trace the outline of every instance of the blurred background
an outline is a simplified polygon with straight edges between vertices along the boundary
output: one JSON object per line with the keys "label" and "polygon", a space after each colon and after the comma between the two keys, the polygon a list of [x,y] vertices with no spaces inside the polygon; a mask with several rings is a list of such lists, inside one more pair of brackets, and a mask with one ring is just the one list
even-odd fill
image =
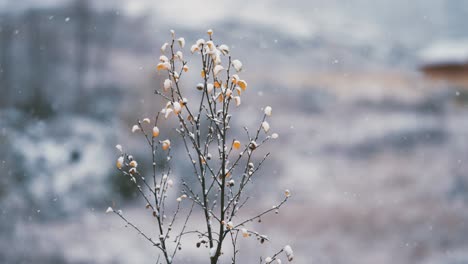
{"label": "blurred background", "polygon": [[[206,38],[206,29],[213,28],[215,42],[229,44],[234,56],[243,62],[249,89],[237,113],[236,125],[253,127],[259,120],[265,105],[273,106],[272,130],[281,136],[267,147],[273,154],[252,189],[254,201],[244,215],[269,207],[283,198],[283,189],[288,188],[294,193],[289,204],[276,215],[264,218],[262,224],[252,222],[252,228],[268,235],[273,241],[261,245],[253,239],[241,245],[243,263],[257,263],[259,254],[266,256],[288,243],[295,249],[296,263],[382,263],[468,264],[468,27],[468,2],[461,0],[395,0],[389,1],[351,0],[242,0],[166,1],[0,0],[0,263],[156,263],[157,251],[115,216],[103,214],[108,205],[123,209],[136,224],[152,231],[151,218],[142,207],[144,201],[114,167],[117,152],[114,145],[121,144],[148,167],[150,155],[144,139],[131,134],[130,129],[137,118],[152,117],[163,106],[154,93],[165,78],[155,71],[161,44],[169,40],[171,28],[186,39],[188,47],[199,38]],[[209,253],[206,248],[197,249],[193,241],[184,243],[179,263],[205,263]],[[174,171],[178,178],[190,177],[189,161],[175,142]],[[197,72],[184,79],[185,90],[196,98]],[[168,124],[161,133],[175,139],[174,132]]]}

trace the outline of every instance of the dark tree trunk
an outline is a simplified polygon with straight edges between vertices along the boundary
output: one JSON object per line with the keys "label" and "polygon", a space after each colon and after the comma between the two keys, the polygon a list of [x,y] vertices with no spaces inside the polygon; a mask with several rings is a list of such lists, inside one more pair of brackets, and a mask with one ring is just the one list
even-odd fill
{"label": "dark tree trunk", "polygon": [[12,50],[13,34],[14,30],[11,23],[13,23],[5,16],[4,20],[0,21],[0,94],[0,108],[9,107],[11,104],[13,99],[12,88],[13,69],[12,68]]}
{"label": "dark tree trunk", "polygon": [[76,83],[77,105],[77,111],[82,111],[83,102],[85,98],[86,94],[86,78],[89,64],[88,60],[89,52],[89,32],[91,27],[90,23],[90,19],[91,15],[89,7],[89,2],[86,0],[78,0],[75,2],[76,20],[75,42],[76,48]]}

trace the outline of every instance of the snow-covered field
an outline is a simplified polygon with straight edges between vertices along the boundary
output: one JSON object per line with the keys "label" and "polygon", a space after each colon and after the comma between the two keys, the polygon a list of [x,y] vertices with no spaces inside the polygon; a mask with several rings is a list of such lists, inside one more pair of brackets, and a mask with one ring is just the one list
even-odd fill
{"label": "snow-covered field", "polygon": [[[258,190],[254,207],[267,208],[280,197],[284,187],[293,190],[292,202],[277,216],[263,219],[263,225],[252,224],[259,230],[270,235],[274,242],[260,247],[256,241],[246,241],[245,251],[249,259],[256,259],[257,249],[266,254],[288,242],[296,249],[297,263],[462,263],[468,260],[466,250],[468,246],[466,222],[468,218],[466,162],[468,155],[468,126],[466,105],[458,101],[457,91],[431,84],[412,74],[400,85],[377,83],[369,75],[369,83],[364,79],[346,86],[331,84],[318,88],[297,89],[293,91],[283,88],[268,92],[269,87],[260,88],[261,80],[255,80],[262,92],[245,101],[245,105],[257,102],[263,104],[271,103],[275,112],[270,126],[281,135],[270,147],[273,155],[263,174],[256,180],[270,182],[268,189]],[[38,206],[22,208],[24,215],[18,218],[11,231],[14,237],[2,242],[2,248],[11,248],[1,254],[16,259],[20,256],[27,260],[38,258],[45,264],[52,256],[68,263],[151,263],[157,255],[152,247],[114,216],[105,215],[103,202],[87,204],[87,199],[105,200],[109,191],[105,179],[112,165],[113,140],[103,138],[113,133],[105,128],[99,129],[89,147],[82,143],[92,140],[86,136],[88,124],[98,128],[97,124],[73,118],[76,128],[72,138],[63,141],[53,137],[35,139],[21,134],[12,139],[16,148],[22,148],[31,179],[27,187],[18,188],[9,199],[29,193]],[[140,225],[151,231],[151,219],[141,207],[144,201],[138,200],[123,206],[123,210]],[[196,248],[193,241],[183,245],[184,251],[180,258],[202,259],[209,253]],[[79,145],[83,153],[83,161],[76,169],[62,160],[69,160],[70,146]],[[53,214],[57,208],[75,210],[74,205],[83,208],[65,218],[56,217],[41,219],[41,214]],[[14,216],[14,208],[3,209],[3,220]],[[255,107],[246,107],[240,115],[255,111]],[[321,86],[324,78],[310,81]],[[36,135],[41,136],[34,128],[28,128]],[[32,245],[25,247],[25,241],[31,240]],[[247,125],[254,120],[244,119]]]}

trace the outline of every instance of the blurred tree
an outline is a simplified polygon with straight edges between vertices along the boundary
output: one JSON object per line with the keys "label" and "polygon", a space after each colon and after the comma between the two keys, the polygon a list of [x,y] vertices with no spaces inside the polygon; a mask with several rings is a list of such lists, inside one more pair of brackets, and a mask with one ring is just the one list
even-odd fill
{"label": "blurred tree", "polygon": [[1,93],[0,100],[0,108],[7,107],[11,105],[12,77],[12,49],[13,35],[14,29],[8,16],[2,15],[2,19],[0,22],[0,89]]}
{"label": "blurred tree", "polygon": [[85,97],[86,89],[85,90],[86,78],[89,64],[88,57],[89,57],[90,31],[91,25],[90,21],[91,17],[91,13],[89,4],[88,0],[77,0],[74,4],[74,10],[76,23],[75,38],[76,74],[76,88],[77,100],[76,111],[81,112],[82,101]]}
{"label": "blurred tree", "polygon": [[107,70],[109,58],[112,48],[111,46],[116,26],[117,19],[118,17],[115,12],[107,12],[95,17],[95,22],[96,26],[94,32],[94,38],[93,38],[96,43],[95,55],[91,57],[95,59],[93,61],[93,85],[97,87],[101,87],[105,84],[102,83],[107,79],[102,77],[104,75],[101,73],[107,73]]}
{"label": "blurred tree", "polygon": [[30,10],[25,16],[27,43],[27,57],[29,60],[29,83],[28,87],[32,90],[32,96],[30,101],[26,106],[34,116],[45,117],[51,114],[52,110],[47,98],[45,91],[46,84],[48,79],[48,64],[45,58],[44,49],[44,39],[40,13],[36,10]]}

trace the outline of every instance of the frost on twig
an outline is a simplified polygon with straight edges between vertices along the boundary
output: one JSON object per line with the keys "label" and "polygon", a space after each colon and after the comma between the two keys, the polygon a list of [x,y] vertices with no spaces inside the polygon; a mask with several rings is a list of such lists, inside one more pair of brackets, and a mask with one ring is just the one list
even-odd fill
{"label": "frost on twig", "polygon": [[[238,263],[239,245],[240,239],[254,237],[262,244],[270,241],[267,235],[256,232],[251,225],[252,220],[259,220],[265,215],[278,212],[291,196],[291,192],[287,190],[277,204],[254,215],[246,216],[240,213],[249,199],[247,187],[257,175],[270,153],[257,160],[259,151],[269,140],[278,138],[278,133],[271,133],[272,127],[269,122],[273,112],[272,106],[266,106],[261,113],[258,124],[253,133],[244,127],[245,135],[237,135],[231,132],[232,108],[241,107],[241,98],[249,93],[247,81],[240,77],[244,70],[243,63],[238,59],[233,59],[228,45],[215,43],[212,30],[208,30],[208,39],[198,39],[190,48],[190,53],[201,61],[200,78],[200,83],[182,87],[180,80],[191,69],[186,60],[188,56],[184,55],[185,38],[176,36],[175,32],[171,29],[171,40],[162,45],[159,61],[155,63],[155,70],[164,79],[160,87],[154,93],[164,100],[164,107],[153,117],[145,117],[135,123],[130,130],[133,134],[142,135],[148,144],[148,149],[152,159],[152,169],[150,173],[140,170],[139,162],[120,145],[115,146],[119,152],[116,163],[117,168],[136,188],[144,201],[150,217],[155,218],[156,233],[142,230],[127,219],[120,210],[116,211],[110,207],[105,212],[115,214],[161,252],[157,262],[173,263],[177,252],[181,250],[182,240],[186,235],[194,235],[198,237],[197,248],[206,248],[207,261],[212,264],[219,263],[221,257],[231,256],[231,263]],[[172,144],[160,128],[169,126],[166,120],[175,119],[178,125],[174,129],[177,133],[190,165],[194,184],[190,184],[172,175],[171,162]],[[270,263],[276,260],[281,263],[277,256],[284,251],[287,261],[293,261],[293,253],[290,246],[286,246],[273,256],[265,258],[263,262]],[[175,182],[182,182],[180,187],[181,191],[173,203],[167,203],[168,195]],[[168,166],[161,168],[156,166],[156,154],[165,156]],[[203,226],[192,227],[189,222],[193,216],[202,217]],[[198,99],[191,100],[184,96],[194,92],[198,93]],[[176,208],[171,210],[166,208],[166,204],[175,204]],[[180,228],[175,231],[175,222],[180,218]],[[231,244],[232,253],[226,252],[227,244]],[[168,212],[173,212],[171,216],[166,216]]]}

